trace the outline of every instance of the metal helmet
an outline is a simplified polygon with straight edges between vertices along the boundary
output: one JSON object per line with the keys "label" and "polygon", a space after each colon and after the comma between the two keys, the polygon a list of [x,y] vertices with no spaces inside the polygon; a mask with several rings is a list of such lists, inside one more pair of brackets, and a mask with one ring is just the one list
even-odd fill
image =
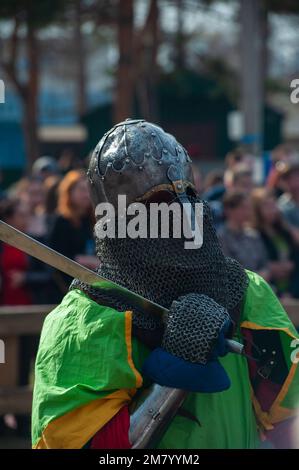
{"label": "metal helmet", "polygon": [[[203,245],[197,250],[184,249],[184,236],[178,238],[173,236],[166,237],[98,237],[95,233],[97,254],[101,262],[98,271],[101,276],[167,308],[178,298],[189,293],[197,293],[206,295],[230,311],[238,306],[248,285],[248,278],[243,268],[236,262],[224,257],[212,221],[212,217],[208,204],[203,201]],[[88,172],[94,205],[105,202],[113,204],[114,208],[118,208],[118,195],[127,195],[127,205],[145,199],[151,201],[150,197],[159,191],[168,190],[175,194],[175,199],[180,201],[184,207],[190,205],[193,216],[196,203],[202,202],[194,190],[190,158],[185,150],[174,137],[164,132],[160,127],[142,120],[133,120],[129,119],[115,126],[101,139],[92,156]],[[72,288],[78,287],[92,294],[102,305],[118,306],[121,311],[130,310],[132,306],[108,295],[102,291],[97,292],[77,280]],[[147,329],[151,322],[140,312],[140,326]],[[191,228],[197,224],[192,217]]]}
{"label": "metal helmet", "polygon": [[91,192],[94,205],[107,201],[117,207],[117,198],[119,194],[126,195],[128,204],[146,199],[156,192],[163,190],[169,190],[176,193],[179,197],[184,195],[187,187],[194,189],[194,185],[190,157],[182,145],[178,143],[174,137],[166,132],[160,127],[141,119],[128,119],[116,125],[104,135],[97,145],[91,158],[88,174],[91,185]]}

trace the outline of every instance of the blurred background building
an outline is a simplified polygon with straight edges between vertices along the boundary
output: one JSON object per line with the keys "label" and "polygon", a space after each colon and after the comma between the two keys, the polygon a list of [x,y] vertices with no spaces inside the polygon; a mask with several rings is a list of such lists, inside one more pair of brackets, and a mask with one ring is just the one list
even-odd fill
{"label": "blurred background building", "polygon": [[103,133],[115,122],[129,116],[138,116],[160,123],[182,141],[194,159],[202,162],[202,168],[211,169],[236,143],[243,142],[260,155],[263,150],[270,150],[282,141],[298,143],[297,129],[298,119],[297,107],[290,103],[290,82],[299,72],[299,55],[297,46],[299,39],[299,6],[297,1],[256,0],[250,1],[172,0],[66,0],[44,1],[38,7],[36,2],[2,0],[0,8],[1,27],[0,32],[1,48],[0,57],[1,75],[6,85],[5,104],[0,106],[0,165],[5,174],[7,184],[31,166],[38,155],[49,154],[58,158],[65,149],[84,159]]}

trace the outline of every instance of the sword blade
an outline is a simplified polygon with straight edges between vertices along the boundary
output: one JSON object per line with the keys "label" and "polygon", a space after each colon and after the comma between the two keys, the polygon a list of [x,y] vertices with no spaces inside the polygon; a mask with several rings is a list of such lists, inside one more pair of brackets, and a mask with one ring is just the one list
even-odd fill
{"label": "sword blade", "polygon": [[[151,314],[165,317],[169,310],[147,299],[142,296],[127,289],[101,276],[97,273],[83,266],[53,249],[36,240],[6,223],[0,220],[0,240],[53,267],[59,270],[73,278],[77,278],[81,281],[105,291],[105,294],[112,295],[125,300],[142,311],[148,312]],[[227,339],[226,341],[230,351],[239,354],[244,354],[244,346],[235,341]]]}
{"label": "sword blade", "polygon": [[0,220],[0,240],[19,249],[31,256],[59,270],[73,278],[77,278],[81,281],[103,290],[107,295],[112,294],[117,297],[125,300],[134,306],[144,311],[148,311],[153,314],[163,316],[168,310],[157,304],[103,277],[97,273],[83,266],[71,259],[65,256],[4,222]]}

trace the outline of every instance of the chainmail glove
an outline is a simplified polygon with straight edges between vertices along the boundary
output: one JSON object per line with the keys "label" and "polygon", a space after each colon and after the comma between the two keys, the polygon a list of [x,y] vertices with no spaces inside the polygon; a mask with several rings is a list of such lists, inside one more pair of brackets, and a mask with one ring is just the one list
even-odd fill
{"label": "chainmail glove", "polygon": [[192,293],[181,297],[172,303],[167,320],[162,343],[162,347],[171,354],[193,363],[206,364],[216,348],[217,356],[223,356],[228,352],[225,345],[225,339],[224,334],[226,334],[231,324],[231,320],[227,310],[205,295]]}
{"label": "chainmail glove", "polygon": [[227,311],[212,299],[204,295],[196,294],[187,294],[172,303],[167,320],[162,342],[162,347],[155,349],[148,357],[143,366],[143,373],[153,381],[161,385],[192,391],[210,393],[226,390],[230,385],[230,380],[218,359],[219,356],[224,356],[228,351],[225,341],[226,336],[231,325],[231,320]]}

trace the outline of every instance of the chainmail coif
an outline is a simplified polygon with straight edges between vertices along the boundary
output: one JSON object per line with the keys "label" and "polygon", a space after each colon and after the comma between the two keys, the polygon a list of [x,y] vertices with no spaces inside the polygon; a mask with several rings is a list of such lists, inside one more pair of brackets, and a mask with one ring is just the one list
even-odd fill
{"label": "chainmail coif", "polygon": [[[223,255],[212,222],[209,206],[204,202],[203,237],[203,244],[201,248],[194,250],[184,249],[184,239],[171,238],[167,239],[157,238],[153,239],[149,238],[145,239],[115,238],[96,239],[97,254],[102,264],[98,270],[100,275],[117,283],[167,308],[181,296],[190,293],[204,294],[228,310],[234,309],[241,301],[248,285],[248,278],[244,270],[238,262]],[[162,322],[148,313],[139,311],[123,300],[107,294],[98,288],[94,288],[78,280],[74,280],[69,289],[79,288],[91,296],[100,304],[110,306],[118,311],[133,310],[133,322],[136,327],[151,330],[161,327]],[[193,197],[193,203],[202,201]]]}
{"label": "chainmail coif", "polygon": [[[135,239],[127,238],[114,238],[96,239],[97,254],[100,260],[99,274],[169,309],[172,302],[182,295],[194,292],[207,295],[221,305],[228,309],[237,305],[242,298],[248,284],[247,276],[242,267],[235,261],[226,259],[222,253],[212,221],[209,206],[204,202],[203,221],[203,244],[201,248],[190,250],[184,248],[184,238],[139,238]],[[192,203],[203,202],[198,198],[193,198]]]}

